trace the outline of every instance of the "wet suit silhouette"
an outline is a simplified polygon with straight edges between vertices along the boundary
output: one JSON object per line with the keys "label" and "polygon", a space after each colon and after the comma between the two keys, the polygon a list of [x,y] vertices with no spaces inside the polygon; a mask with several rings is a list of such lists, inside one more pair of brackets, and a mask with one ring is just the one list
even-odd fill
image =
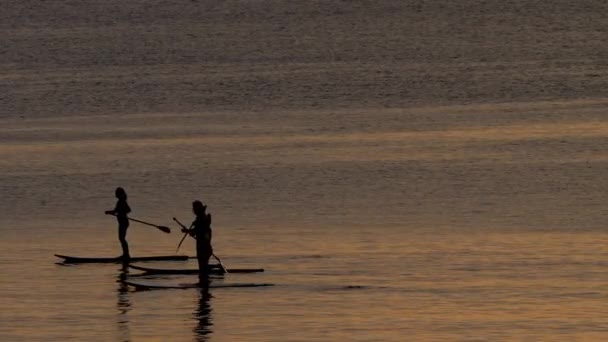
{"label": "wet suit silhouette", "polygon": [[211,214],[206,213],[206,206],[202,204],[203,203],[197,200],[192,203],[193,212],[196,216],[196,217],[192,224],[190,229],[182,229],[182,232],[189,234],[196,239],[196,246],[199,271],[199,285],[208,285],[209,280],[208,276],[209,272],[209,260],[213,253],[213,250],[211,244],[212,235],[211,226]]}
{"label": "wet suit silhouette", "polygon": [[131,211],[131,210],[127,202],[127,195],[124,189],[119,186],[115,191],[115,195],[118,200],[116,204],[115,209],[104,212],[110,215],[115,215],[117,219],[118,223],[118,235],[119,239],[122,249],[122,254],[121,258],[125,259],[129,259],[130,257],[128,244],[126,240],[127,229],[129,226],[129,221],[127,216]]}

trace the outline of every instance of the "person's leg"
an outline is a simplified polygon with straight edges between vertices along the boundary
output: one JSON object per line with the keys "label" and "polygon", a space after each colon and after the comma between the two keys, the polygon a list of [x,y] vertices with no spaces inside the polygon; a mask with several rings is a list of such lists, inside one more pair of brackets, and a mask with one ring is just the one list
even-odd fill
{"label": "person's leg", "polygon": [[199,285],[209,286],[209,260],[212,254],[205,248],[198,250],[197,248],[197,255],[199,270]]}
{"label": "person's leg", "polygon": [[119,240],[121,245],[122,251],[122,258],[128,259],[130,257],[128,244],[126,240],[126,237],[128,225],[120,224],[119,225]]}

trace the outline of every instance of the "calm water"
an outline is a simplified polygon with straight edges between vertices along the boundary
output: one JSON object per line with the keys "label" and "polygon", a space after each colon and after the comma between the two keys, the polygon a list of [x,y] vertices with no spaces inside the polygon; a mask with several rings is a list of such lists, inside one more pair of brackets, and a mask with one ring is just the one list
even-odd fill
{"label": "calm water", "polygon": [[[0,341],[479,341],[512,340],[541,341],[602,341],[608,339],[606,198],[608,161],[608,63],[608,6],[602,1],[244,1],[46,1],[7,1],[0,6],[0,288]],[[173,254],[181,237],[171,218],[191,221],[190,201],[201,198],[214,216],[214,249],[228,267],[265,267],[266,273],[226,276],[215,283],[274,283],[268,288],[216,288],[206,294],[194,289],[134,292],[116,281],[132,275],[115,265],[58,266],[54,253],[84,256],[117,256],[120,252],[114,221],[102,212],[113,207],[115,186],[126,187],[134,217],[174,228],[171,236],[133,222],[128,236],[133,256]],[[195,282],[194,275],[133,278],[156,285]],[[196,267],[194,261],[145,264],[160,267]],[[186,241],[179,253],[194,254],[194,242]]]}

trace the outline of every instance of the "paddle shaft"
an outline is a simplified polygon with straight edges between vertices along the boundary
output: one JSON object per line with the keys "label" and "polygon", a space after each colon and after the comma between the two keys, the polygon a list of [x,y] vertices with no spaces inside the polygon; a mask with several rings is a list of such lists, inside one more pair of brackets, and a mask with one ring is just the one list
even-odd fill
{"label": "paddle shaft", "polygon": [[[179,250],[183,242],[188,234],[188,232],[186,232],[180,241],[177,247],[176,252],[176,254]],[[187,229],[185,226],[174,217],[173,216],[173,220],[181,226],[182,228]]]}
{"label": "paddle shaft", "polygon": [[219,257],[218,257],[213,253],[212,252],[212,256],[217,260],[220,265],[220,266],[225,273],[229,273],[228,270],[223,264]]}
{"label": "paddle shaft", "polygon": [[[170,229],[169,227],[157,225],[143,221],[136,219],[128,217],[127,218],[128,220],[140,223],[146,225],[154,227],[166,233],[170,233]],[[116,214],[112,214],[110,215],[116,216]]]}
{"label": "paddle shaft", "polygon": [[223,264],[220,258],[218,257],[213,253],[212,252],[212,256],[217,260],[220,265],[220,266],[225,273],[229,273],[228,270]]}

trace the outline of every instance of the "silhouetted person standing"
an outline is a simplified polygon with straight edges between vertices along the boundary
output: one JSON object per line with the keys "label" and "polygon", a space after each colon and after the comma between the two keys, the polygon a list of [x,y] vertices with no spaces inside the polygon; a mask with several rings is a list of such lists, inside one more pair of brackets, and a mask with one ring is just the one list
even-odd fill
{"label": "silhouetted person standing", "polygon": [[196,239],[196,246],[199,271],[199,285],[208,285],[209,280],[208,276],[209,272],[209,260],[213,253],[213,250],[211,244],[212,235],[211,226],[211,214],[206,213],[206,206],[202,204],[203,203],[197,200],[192,203],[193,213],[197,216],[192,224],[190,229],[182,229],[182,232],[188,233]]}
{"label": "silhouetted person standing", "polygon": [[115,191],[115,195],[118,200],[114,209],[104,212],[107,214],[116,216],[118,223],[118,235],[119,239],[122,249],[122,254],[121,258],[126,259],[130,259],[129,249],[128,244],[126,240],[127,229],[129,226],[128,214],[131,210],[127,202],[127,195],[124,189],[118,186]]}

